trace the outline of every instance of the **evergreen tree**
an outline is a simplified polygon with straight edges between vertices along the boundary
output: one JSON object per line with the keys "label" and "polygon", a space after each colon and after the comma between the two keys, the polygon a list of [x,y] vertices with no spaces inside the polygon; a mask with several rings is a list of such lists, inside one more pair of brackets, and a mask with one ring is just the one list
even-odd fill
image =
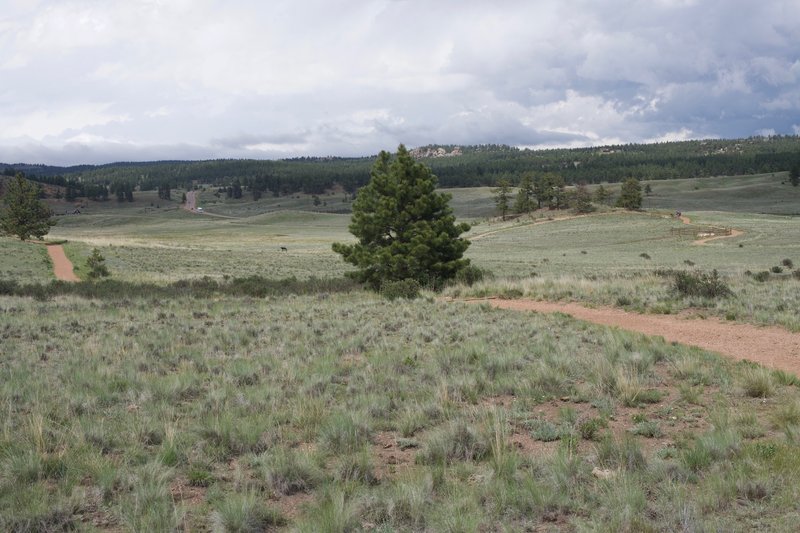
{"label": "evergreen tree", "polygon": [[549,203],[549,192],[551,189],[551,180],[549,174],[539,176],[535,179],[533,191],[537,201],[537,207],[541,210],[543,203]]}
{"label": "evergreen tree", "polygon": [[591,196],[585,184],[579,184],[576,188],[572,200],[573,206],[577,213],[588,213],[594,211],[594,207],[591,202]]}
{"label": "evergreen tree", "polygon": [[350,275],[378,290],[383,282],[413,279],[421,284],[437,286],[442,282],[454,277],[457,272],[469,264],[469,260],[462,257],[470,242],[458,236],[469,229],[469,224],[455,224],[455,218],[449,205],[450,195],[436,192],[437,180],[428,167],[415,161],[404,146],[400,145],[394,160],[388,152],[381,152],[372,169],[370,182],[359,191],[354,202],[350,231],[359,241],[354,244],[334,243],[332,249],[359,270]]}
{"label": "evergreen tree", "polygon": [[796,187],[800,184],[800,165],[795,165],[797,166],[792,167],[789,173],[789,179],[791,184]]}
{"label": "evergreen tree", "polygon": [[502,220],[505,220],[509,210],[510,188],[510,184],[508,180],[502,177],[498,182],[498,187],[493,190],[495,197],[495,202],[497,210],[501,213]]}
{"label": "evergreen tree", "polygon": [[608,191],[602,184],[597,187],[594,193],[594,201],[600,204],[605,204],[609,199],[611,195],[610,191]]}
{"label": "evergreen tree", "polygon": [[565,184],[563,176],[559,175],[554,175],[550,177],[549,202],[549,209],[560,209],[566,206]]}
{"label": "evergreen tree", "polygon": [[642,202],[642,197],[641,186],[639,182],[636,178],[629,178],[622,184],[619,198],[617,199],[616,206],[632,210],[641,208]]}
{"label": "evergreen tree", "polygon": [[110,276],[110,272],[105,264],[105,259],[97,248],[94,248],[91,254],[87,259],[87,265],[89,268],[88,277],[91,279],[97,279],[97,278]]}
{"label": "evergreen tree", "polygon": [[533,210],[534,190],[533,180],[530,174],[524,174],[519,185],[519,189],[514,206],[514,211],[517,213],[529,213]]}
{"label": "evergreen tree", "polygon": [[18,173],[15,178],[8,183],[4,198],[5,209],[0,212],[0,234],[13,235],[25,240],[32,236],[40,239],[49,232],[49,228],[56,224],[51,220],[52,212],[39,198],[40,187],[25,179],[22,174]]}

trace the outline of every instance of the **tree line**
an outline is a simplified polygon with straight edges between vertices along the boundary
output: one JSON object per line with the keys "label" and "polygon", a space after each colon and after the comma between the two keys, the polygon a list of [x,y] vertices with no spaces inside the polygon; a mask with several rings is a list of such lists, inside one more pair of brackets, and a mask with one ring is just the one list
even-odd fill
{"label": "tree line", "polygon": [[[800,136],[776,136],[731,140],[709,140],[646,144],[633,144],[571,149],[529,150],[503,145],[456,146],[436,145],[449,154],[457,148],[461,155],[423,159],[437,177],[440,187],[498,186],[503,179],[517,187],[528,173],[535,177],[558,175],[567,185],[621,182],[631,177],[641,180],[655,180],[778,172],[800,167]],[[350,158],[312,158],[306,157],[282,160],[245,160],[167,161],[72,167],[50,167],[42,165],[25,165],[6,168],[6,174],[12,176],[22,170],[29,179],[66,188],[71,195],[102,199],[103,191],[95,187],[87,189],[88,185],[102,185],[113,194],[119,184],[141,191],[192,187],[200,183],[227,189],[237,183],[257,199],[263,195],[282,196],[298,193],[321,194],[337,186],[351,194],[367,183],[376,157]]]}

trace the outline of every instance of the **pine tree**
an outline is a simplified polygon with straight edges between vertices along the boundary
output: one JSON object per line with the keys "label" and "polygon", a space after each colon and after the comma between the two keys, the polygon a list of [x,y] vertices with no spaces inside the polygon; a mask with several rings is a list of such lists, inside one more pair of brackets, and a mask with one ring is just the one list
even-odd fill
{"label": "pine tree", "polygon": [[642,204],[642,197],[641,186],[639,182],[636,178],[629,178],[622,184],[619,198],[617,199],[616,206],[631,210],[640,209]]}
{"label": "pine tree", "polygon": [[602,184],[597,187],[594,193],[594,201],[600,204],[604,204],[610,199],[611,194]]}
{"label": "pine tree", "polygon": [[517,213],[529,213],[533,210],[534,190],[533,180],[530,174],[524,174],[519,185],[519,189],[514,206],[514,211]]}
{"label": "pine tree", "polygon": [[4,199],[5,208],[0,214],[0,234],[13,235],[25,240],[32,236],[41,239],[55,223],[51,220],[52,212],[39,198],[40,189],[37,185],[25,179],[19,172],[14,179],[8,184]]}
{"label": "pine tree", "polygon": [[89,268],[88,277],[91,279],[97,279],[97,278],[110,276],[110,272],[105,264],[105,259],[97,248],[94,248],[91,254],[87,259],[87,265]]}
{"label": "pine tree", "polygon": [[359,240],[355,244],[333,243],[333,250],[359,269],[350,276],[378,290],[384,282],[412,279],[423,285],[436,287],[455,276],[457,272],[469,264],[469,260],[462,257],[470,242],[458,236],[469,229],[469,224],[457,224],[449,204],[450,195],[436,192],[437,182],[429,167],[414,161],[404,146],[400,145],[395,159],[388,152],[381,152],[371,172],[370,182],[359,190],[354,202],[350,232]]}
{"label": "pine tree", "polygon": [[795,165],[797,166],[792,167],[789,173],[789,180],[792,185],[796,187],[800,184],[800,165]]}
{"label": "pine tree", "polygon": [[501,213],[502,220],[505,220],[509,210],[510,188],[510,184],[508,180],[502,177],[497,183],[498,187],[492,190],[495,196],[495,202],[497,210]]}
{"label": "pine tree", "polygon": [[583,214],[592,212],[595,209],[591,202],[591,196],[585,184],[579,184],[575,190],[573,198],[573,206],[577,213]]}

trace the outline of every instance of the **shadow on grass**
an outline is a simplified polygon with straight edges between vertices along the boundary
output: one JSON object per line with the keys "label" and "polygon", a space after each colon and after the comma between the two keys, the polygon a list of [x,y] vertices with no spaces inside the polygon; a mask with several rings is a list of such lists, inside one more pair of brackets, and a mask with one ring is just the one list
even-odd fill
{"label": "shadow on grass", "polygon": [[310,278],[306,280],[299,280],[294,277],[279,279],[269,279],[259,276],[250,276],[243,278],[235,278],[225,281],[220,281],[207,277],[191,280],[183,280],[165,285],[109,280],[89,281],[78,283],[55,281],[48,283],[20,284],[13,280],[0,280],[0,295],[26,296],[41,300],[46,300],[59,295],[71,295],[95,299],[117,299],[124,297],[168,298],[184,296],[203,298],[220,295],[248,297],[258,297],[331,293],[343,293],[363,290],[363,286],[348,278]]}

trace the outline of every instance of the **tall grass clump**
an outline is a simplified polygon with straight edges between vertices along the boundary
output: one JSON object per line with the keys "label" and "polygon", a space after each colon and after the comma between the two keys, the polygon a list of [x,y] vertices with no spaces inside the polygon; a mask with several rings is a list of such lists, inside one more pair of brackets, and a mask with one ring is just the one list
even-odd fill
{"label": "tall grass clump", "polygon": [[332,454],[337,455],[354,453],[359,451],[370,442],[372,433],[370,426],[361,417],[343,413],[337,413],[330,417],[320,432],[320,443],[322,448]]}
{"label": "tall grass clump", "polygon": [[772,396],[775,388],[773,379],[770,371],[762,367],[749,367],[741,373],[741,385],[746,396],[754,398],[766,398]]}
{"label": "tall grass clump", "polygon": [[484,436],[479,431],[462,420],[452,422],[452,423],[430,436],[427,443],[417,457],[418,462],[425,464],[445,464],[458,460],[479,460],[485,458],[490,451],[490,444]]}
{"label": "tall grass clump", "polygon": [[215,508],[210,517],[210,528],[215,533],[253,533],[265,531],[272,527],[286,525],[286,519],[277,511],[266,506],[257,493],[247,493],[243,494],[233,493],[216,503]]}
{"label": "tall grass clump", "polygon": [[282,448],[268,454],[264,454],[263,475],[270,489],[277,493],[284,495],[290,495],[300,492],[308,492],[319,484],[324,478],[323,473],[308,454],[290,449]]}

